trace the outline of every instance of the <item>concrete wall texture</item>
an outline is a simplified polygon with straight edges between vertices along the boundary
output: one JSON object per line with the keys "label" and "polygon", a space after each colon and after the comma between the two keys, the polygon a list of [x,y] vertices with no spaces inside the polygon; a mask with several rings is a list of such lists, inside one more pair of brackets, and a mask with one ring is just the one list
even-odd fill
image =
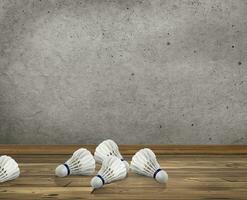
{"label": "concrete wall texture", "polygon": [[51,0],[0,0],[0,143],[66,144],[71,143],[98,143],[104,139],[111,138],[119,143],[206,144],[247,144],[247,1],[242,0],[179,0],[117,0],[113,1],[99,0],[65,0],[61,1]]}

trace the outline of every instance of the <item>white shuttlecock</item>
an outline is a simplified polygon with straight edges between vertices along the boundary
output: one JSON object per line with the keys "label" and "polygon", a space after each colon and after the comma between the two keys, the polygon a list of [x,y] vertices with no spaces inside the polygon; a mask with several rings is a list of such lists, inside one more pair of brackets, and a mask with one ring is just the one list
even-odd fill
{"label": "white shuttlecock", "polygon": [[94,173],[95,169],[95,161],[93,156],[88,150],[84,148],[81,148],[79,149],[73,153],[72,157],[65,162],[65,163],[58,166],[55,171],[55,174],[60,177],[64,177],[68,175],[91,175]]}
{"label": "white shuttlecock", "polygon": [[0,182],[3,182],[15,179],[19,176],[20,172],[20,170],[16,161],[12,158],[8,156],[5,155],[0,157]]}
{"label": "white shuttlecock", "polygon": [[114,181],[123,179],[126,177],[127,173],[126,167],[125,166],[123,162],[118,158],[114,156],[108,156],[110,157],[106,157],[102,163],[102,167],[101,168],[95,177],[92,178],[91,183],[93,189],[92,193],[95,189],[101,188],[104,184],[110,183]]}
{"label": "white shuttlecock", "polygon": [[166,183],[168,180],[168,175],[165,171],[161,169],[159,164],[156,159],[156,157],[154,153],[151,149],[145,148],[140,150],[132,157],[132,158],[130,167],[132,171],[138,174],[150,177],[152,177],[158,181],[160,183]]}
{"label": "white shuttlecock", "polygon": [[111,156],[115,156],[119,158],[125,165],[128,172],[129,168],[129,165],[127,161],[125,161],[119,151],[118,145],[112,140],[109,139],[104,141],[97,146],[94,155],[94,159],[95,157],[96,162],[101,163],[106,157]]}

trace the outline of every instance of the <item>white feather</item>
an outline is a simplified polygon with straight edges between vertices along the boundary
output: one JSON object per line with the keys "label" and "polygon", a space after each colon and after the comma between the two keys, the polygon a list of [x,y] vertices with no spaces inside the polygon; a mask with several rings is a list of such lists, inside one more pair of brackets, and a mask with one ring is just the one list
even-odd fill
{"label": "white feather", "polygon": [[19,176],[20,172],[18,165],[15,160],[8,156],[5,155],[0,157],[0,182],[3,182],[15,179]]}
{"label": "white feather", "polygon": [[[92,154],[86,149],[85,148],[81,148],[79,149],[73,153],[72,157],[65,162],[65,164],[61,165],[59,165],[56,169],[56,175],[62,177],[70,174],[71,175],[90,175],[94,173],[95,169],[95,161]],[[69,169],[69,174],[68,173],[68,169],[64,166],[67,165]]]}
{"label": "white feather", "polygon": [[97,146],[94,155],[94,159],[95,157],[96,162],[100,163],[104,162],[102,161],[109,156],[114,156],[120,159],[123,161],[126,167],[126,168],[128,172],[129,166],[128,162],[124,160],[120,152],[119,151],[118,145],[112,140],[109,139],[104,141]]}

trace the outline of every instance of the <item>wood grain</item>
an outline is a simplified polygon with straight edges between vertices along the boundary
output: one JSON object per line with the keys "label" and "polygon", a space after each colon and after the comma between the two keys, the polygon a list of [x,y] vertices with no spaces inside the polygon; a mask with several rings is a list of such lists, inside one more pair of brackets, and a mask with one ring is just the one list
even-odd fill
{"label": "wood grain", "polygon": [[[162,154],[160,155],[169,154],[247,154],[247,145],[156,145],[144,144],[142,145],[119,145],[122,154],[128,155],[132,155],[140,149],[145,147],[150,148],[157,154]],[[87,148],[89,151],[94,152],[96,145],[92,144],[82,145],[84,144],[78,145],[19,145],[11,144],[13,145],[0,144],[0,154],[30,154],[28,155],[36,154],[34,155],[40,154],[44,154],[49,155],[54,154],[58,155],[69,154],[82,147]]]}
{"label": "wood grain", "polygon": [[[231,199],[247,200],[247,146],[183,146],[171,146],[151,145],[157,153],[157,158],[160,164],[169,174],[169,181],[167,185],[158,184],[154,179],[141,176],[129,172],[128,177],[122,181],[118,181],[104,186],[104,188],[97,190],[94,194],[90,194],[91,190],[90,183],[92,176],[70,176],[63,178],[55,177],[54,170],[58,164],[62,163],[69,158],[71,153],[77,148],[86,145],[54,146],[35,146],[21,145],[12,145],[8,147],[7,145],[0,145],[0,154],[8,154],[18,161],[22,173],[18,179],[0,184],[0,200],[10,200],[14,199],[21,200],[29,200],[33,199],[38,200],[52,199],[56,200],[95,199],[145,199],[174,199],[178,200],[183,199],[188,200]],[[144,147],[139,145],[129,146],[125,145],[120,147],[127,161],[130,161],[133,154],[138,149]],[[94,145],[88,145],[89,149],[93,151],[95,147]],[[101,167],[97,164],[97,170]]]}

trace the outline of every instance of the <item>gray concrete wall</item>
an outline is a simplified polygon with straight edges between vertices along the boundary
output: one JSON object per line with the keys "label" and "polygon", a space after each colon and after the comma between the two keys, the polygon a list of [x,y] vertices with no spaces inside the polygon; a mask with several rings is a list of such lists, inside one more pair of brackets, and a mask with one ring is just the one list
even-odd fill
{"label": "gray concrete wall", "polygon": [[117,1],[95,0],[84,1],[28,0],[0,0],[0,143],[40,143],[44,144],[77,143],[97,143],[106,138],[111,138],[120,143],[204,144],[247,144],[247,1],[241,0],[224,1],[206,0],[187,0],[181,1],[175,0],[121,0]]}

